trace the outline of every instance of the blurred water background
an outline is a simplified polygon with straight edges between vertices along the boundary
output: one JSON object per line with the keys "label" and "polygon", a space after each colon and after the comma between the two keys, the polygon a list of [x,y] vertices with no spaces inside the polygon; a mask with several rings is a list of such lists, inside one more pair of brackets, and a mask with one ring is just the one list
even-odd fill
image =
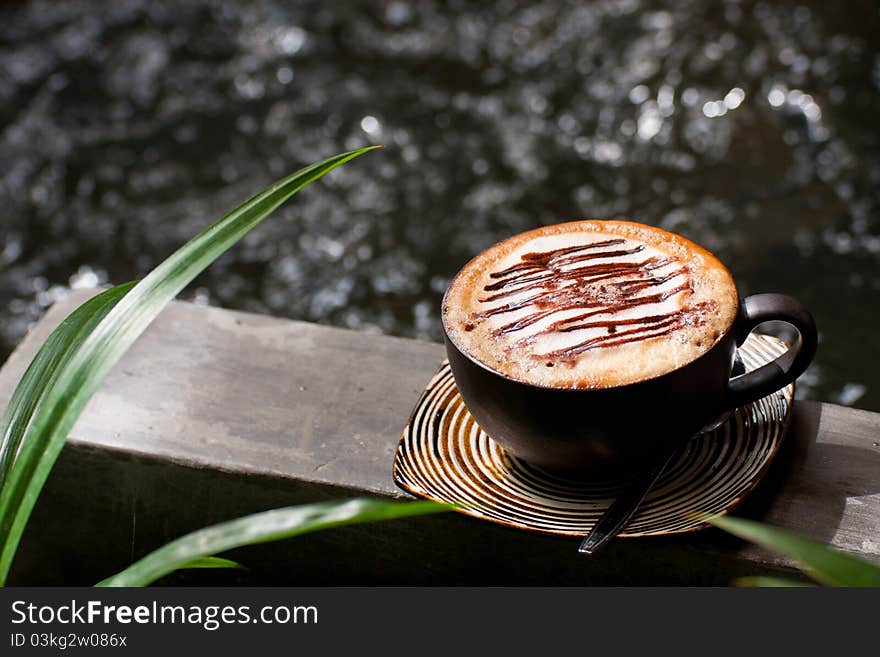
{"label": "blurred water background", "polygon": [[210,268],[184,296],[197,302],[398,335],[439,340],[439,302],[450,277],[475,253],[510,234],[548,223],[586,217],[633,219],[677,231],[714,251],[732,270],[743,292],[782,291],[798,297],[815,313],[822,339],[817,360],[800,381],[798,396],[880,410],[880,46],[877,2],[708,2],[631,0],[590,2],[164,2],[147,0],[3,2],[0,18],[0,360],[6,356],[51,303],[73,287],[122,282],[142,275],[209,222],[268,183],[308,162],[372,142],[387,145],[310,188]]}

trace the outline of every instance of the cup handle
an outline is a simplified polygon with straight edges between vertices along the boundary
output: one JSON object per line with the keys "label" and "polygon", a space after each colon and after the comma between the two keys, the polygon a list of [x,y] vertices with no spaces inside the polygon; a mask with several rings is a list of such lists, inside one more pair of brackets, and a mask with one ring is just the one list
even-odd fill
{"label": "cup handle", "polygon": [[765,321],[778,320],[791,324],[798,331],[798,339],[783,354],[772,361],[750,372],[735,377],[729,380],[727,402],[729,410],[755,401],[782,388],[792,382],[805,371],[815,355],[818,340],[814,319],[799,301],[784,294],[753,294],[743,300],[739,317],[735,326],[737,347],[741,346],[753,329]]}

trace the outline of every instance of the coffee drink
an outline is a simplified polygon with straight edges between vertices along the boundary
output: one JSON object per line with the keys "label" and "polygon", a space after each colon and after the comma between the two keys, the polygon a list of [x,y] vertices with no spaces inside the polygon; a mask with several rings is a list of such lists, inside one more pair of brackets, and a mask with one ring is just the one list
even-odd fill
{"label": "coffee drink", "polygon": [[[686,239],[659,229],[631,222],[587,220],[548,226],[511,237],[479,254],[452,281],[443,300],[442,316],[446,353],[460,396],[479,427],[512,455],[540,467],[590,476],[635,468],[658,459],[668,441],[689,436],[720,421],[728,413],[788,385],[808,367],[817,347],[817,331],[811,315],[796,299],[780,294],[756,294],[740,300],[730,274],[714,255]],[[786,321],[796,329],[797,337],[784,354],[746,374],[734,371],[737,348],[757,325],[771,320]]]}
{"label": "coffee drink", "polygon": [[691,241],[663,230],[632,222],[587,220],[548,226],[517,235],[488,249],[468,263],[452,282],[443,301],[443,323],[448,338],[464,354],[505,377],[534,386],[583,389],[606,388],[639,382],[676,370],[705,354],[729,331],[738,314],[738,296],[732,276],[716,257]]}

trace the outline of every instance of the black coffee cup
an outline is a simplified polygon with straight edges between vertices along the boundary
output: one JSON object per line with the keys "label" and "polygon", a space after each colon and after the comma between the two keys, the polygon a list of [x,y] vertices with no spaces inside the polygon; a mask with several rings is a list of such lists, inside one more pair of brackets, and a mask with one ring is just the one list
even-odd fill
{"label": "black coffee cup", "polygon": [[[731,410],[757,400],[791,383],[807,368],[817,349],[817,333],[813,318],[800,302],[783,294],[757,294],[741,300],[736,320],[708,351],[683,366],[650,379],[612,387],[581,389],[545,387],[517,381],[484,365],[460,350],[450,338],[444,312],[444,337],[449,363],[462,399],[480,427],[510,453],[536,466],[558,471],[607,472],[631,469],[654,455],[659,444],[673,435],[691,435]],[[732,376],[737,349],[756,326],[771,319],[790,323],[799,333],[795,343],[780,357],[747,374]]]}

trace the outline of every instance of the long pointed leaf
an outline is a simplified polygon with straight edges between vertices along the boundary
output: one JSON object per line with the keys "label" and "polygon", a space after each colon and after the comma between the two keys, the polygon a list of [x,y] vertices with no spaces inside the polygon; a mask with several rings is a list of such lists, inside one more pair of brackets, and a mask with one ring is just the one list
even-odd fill
{"label": "long pointed leaf", "polygon": [[392,502],[361,498],[282,508],[254,514],[192,532],[158,549],[119,573],[100,582],[97,586],[106,587],[144,586],[198,558],[218,553],[238,547],[282,539],[322,529],[362,522],[368,522],[434,513],[447,510],[451,507],[427,501],[405,502]]}
{"label": "long pointed leaf", "polygon": [[[29,489],[25,478],[29,472],[19,465],[38,460],[45,446],[29,432],[35,417],[45,402],[55,377],[68,363],[78,348],[125,294],[133,288],[135,281],[104,291],[83,303],[56,327],[41,347],[20,380],[12,396],[0,425],[3,431],[1,444],[3,469],[0,473],[0,518],[11,518],[14,510],[20,506]],[[10,535],[1,533],[4,545],[13,539]],[[38,495],[39,488],[31,494]],[[5,526],[0,525],[0,531],[5,530]]]}
{"label": "long pointed leaf", "polygon": [[788,531],[758,522],[728,516],[708,518],[708,522],[739,537],[789,557],[796,561],[805,573],[820,583],[833,586],[880,586],[880,566],[863,559],[836,550],[821,542],[805,538]]}
{"label": "long pointed leaf", "polygon": [[36,406],[47,390],[57,371],[69,358],[72,352],[79,346],[95,325],[136,282],[130,282],[99,294],[86,301],[55,328],[40,348],[22,376],[9,401],[4,415],[0,422],[0,491],[7,480],[13,458],[17,453]]}
{"label": "long pointed leaf", "polygon": [[35,502],[72,426],[87,402],[116,362],[159,313],[192,279],[284,202],[304,187],[344,163],[372,149],[372,147],[341,154],[306,167],[274,184],[216,222],[175,252],[125,295],[83,342],[57,374],[49,390],[33,411],[33,419],[22,442],[32,448],[26,455],[23,448],[14,459],[9,479],[4,485],[3,494],[9,494],[16,503],[10,504],[0,519],[0,584],[4,583],[20,538]]}
{"label": "long pointed leaf", "polygon": [[207,556],[205,557],[199,557],[178,567],[178,570],[191,569],[247,569],[244,565],[232,560],[213,556]]}

